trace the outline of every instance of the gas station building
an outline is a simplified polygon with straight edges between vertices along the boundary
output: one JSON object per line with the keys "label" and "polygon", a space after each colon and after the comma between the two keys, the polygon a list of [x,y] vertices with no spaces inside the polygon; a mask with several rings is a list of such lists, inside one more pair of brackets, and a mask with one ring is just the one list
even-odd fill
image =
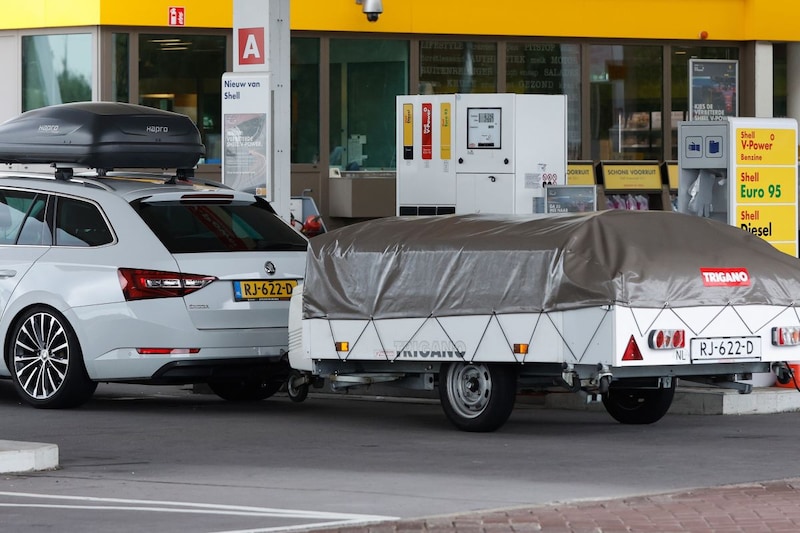
{"label": "gas station building", "polygon": [[[678,121],[711,120],[727,116],[800,118],[800,39],[795,22],[800,18],[800,4],[795,0],[651,0],[573,0],[551,3],[510,0],[500,3],[453,0],[383,0],[383,12],[371,23],[355,0],[290,0],[290,126],[291,194],[312,196],[330,225],[395,214],[396,132],[396,97],[400,95],[474,93],[565,94],[567,99],[567,157],[571,164],[599,169],[605,164],[638,162],[668,167],[678,159]],[[222,75],[232,70],[235,56],[233,32],[235,0],[139,0],[29,0],[4,6],[0,27],[0,64],[4,82],[0,87],[0,122],[44,105],[91,100],[132,102],[187,114],[196,122],[208,150],[198,172],[218,178],[225,140],[222,136]],[[678,183],[668,178],[662,190],[638,190],[651,200],[650,208],[666,209]],[[613,193],[598,170],[587,178]]]}

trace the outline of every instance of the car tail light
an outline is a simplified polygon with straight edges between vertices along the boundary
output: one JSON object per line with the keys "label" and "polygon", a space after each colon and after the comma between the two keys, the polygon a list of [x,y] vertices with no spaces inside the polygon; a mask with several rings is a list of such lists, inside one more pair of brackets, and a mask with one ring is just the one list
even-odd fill
{"label": "car tail light", "polygon": [[776,346],[792,346],[800,344],[800,327],[794,326],[796,327],[776,327],[772,328],[772,344]]}
{"label": "car tail light", "polygon": [[649,348],[658,350],[665,349],[685,348],[685,331],[680,329],[660,329],[650,331],[648,339]]}
{"label": "car tail light", "polygon": [[209,276],[161,271],[139,269],[119,268],[118,273],[119,281],[126,301],[145,299],[176,297],[182,297],[200,289],[218,279],[213,276]]}

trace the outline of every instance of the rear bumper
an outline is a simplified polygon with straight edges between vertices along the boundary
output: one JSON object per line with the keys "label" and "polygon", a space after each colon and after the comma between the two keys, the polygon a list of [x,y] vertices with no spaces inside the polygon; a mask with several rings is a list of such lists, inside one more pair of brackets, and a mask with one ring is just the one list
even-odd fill
{"label": "rear bumper", "polygon": [[175,385],[197,383],[204,383],[217,380],[229,380],[255,378],[282,383],[288,378],[290,368],[288,362],[288,358],[284,356],[270,357],[227,359],[183,360],[172,361],[160,367],[150,378],[109,380],[110,381],[159,385]]}

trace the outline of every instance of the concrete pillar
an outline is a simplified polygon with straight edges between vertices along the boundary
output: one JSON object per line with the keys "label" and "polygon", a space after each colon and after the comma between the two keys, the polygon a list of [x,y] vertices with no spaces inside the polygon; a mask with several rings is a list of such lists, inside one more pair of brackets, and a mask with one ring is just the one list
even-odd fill
{"label": "concrete pillar", "polygon": [[774,95],[773,84],[773,50],[771,42],[755,42],[755,49],[755,117],[773,117],[773,99]]}
{"label": "concrete pillar", "polygon": [[789,118],[794,118],[800,122],[800,43],[787,43],[787,114]]}

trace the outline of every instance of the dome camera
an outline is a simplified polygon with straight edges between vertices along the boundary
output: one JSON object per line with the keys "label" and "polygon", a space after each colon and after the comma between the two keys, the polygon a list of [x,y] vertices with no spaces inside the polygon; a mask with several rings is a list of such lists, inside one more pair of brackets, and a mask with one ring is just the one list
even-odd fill
{"label": "dome camera", "polygon": [[367,20],[370,22],[376,22],[383,11],[382,2],[381,0],[361,0],[362,7],[362,11],[366,16]]}

